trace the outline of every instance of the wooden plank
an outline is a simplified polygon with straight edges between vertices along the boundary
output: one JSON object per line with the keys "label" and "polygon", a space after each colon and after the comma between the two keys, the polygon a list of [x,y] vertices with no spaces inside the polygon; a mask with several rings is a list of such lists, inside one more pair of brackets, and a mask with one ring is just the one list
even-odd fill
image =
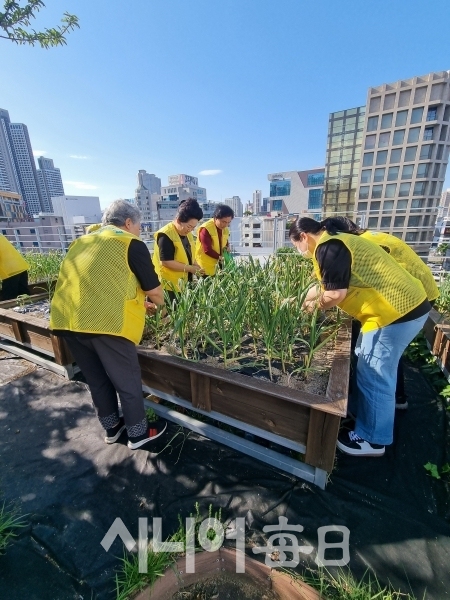
{"label": "wooden plank", "polygon": [[155,360],[154,357],[143,355],[138,347],[138,356],[141,369],[142,382],[146,385],[172,395],[183,398],[188,401],[192,402],[190,373],[188,370],[176,368],[172,365],[170,361],[167,363],[163,360]]}
{"label": "wooden plank", "polygon": [[311,410],[308,433],[307,438],[305,460],[306,463],[329,472],[333,471],[336,447],[336,443],[340,425],[340,418],[335,415],[327,414],[321,411]]}
{"label": "wooden plank", "polygon": [[211,381],[211,407],[215,411],[260,428],[306,445],[306,438],[308,429],[310,408],[306,407],[281,399],[276,400],[272,397],[257,391],[242,390],[235,384]]}
{"label": "wooden plank", "polygon": [[210,383],[210,378],[191,371],[190,376],[191,387],[192,403],[193,407],[210,412],[211,410]]}
{"label": "wooden plank", "polygon": [[10,309],[6,309],[0,308],[0,320],[3,318],[12,319],[21,322],[33,325],[44,330],[49,330],[49,322],[45,319],[35,317],[27,313],[24,314],[16,312]]}
{"label": "wooden plank", "polygon": [[340,409],[340,413],[335,412],[341,416],[346,416],[349,388],[350,366],[351,338],[351,321],[349,320],[343,324],[338,333],[335,346],[335,352],[330,373],[326,396],[332,400],[335,407]]}
{"label": "wooden plank", "polygon": [[0,318],[0,336],[6,337],[15,340],[16,338],[15,332],[13,326],[14,321],[9,320]]}
{"label": "wooden plank", "polygon": [[14,333],[15,339],[19,342],[24,343],[22,342],[26,341],[26,337],[24,332],[22,323],[21,323],[14,321],[12,322],[12,326]]}
{"label": "wooden plank", "polygon": [[[47,292],[43,293],[29,296],[25,301],[26,304],[30,304],[34,302],[48,298],[48,293]],[[0,308],[6,309],[13,308],[20,305],[16,298],[11,300],[0,301]]]}
{"label": "wooden plank", "polygon": [[278,399],[280,398],[296,404],[313,408],[341,416],[345,416],[341,400],[335,401],[331,398],[297,390],[261,380],[208,365],[182,359],[160,351],[151,350],[138,346],[138,353],[140,357],[141,367],[146,364],[144,356],[156,363],[170,365],[173,373],[178,370],[191,371],[199,374],[208,376],[214,381],[234,383],[245,390],[258,391]]}

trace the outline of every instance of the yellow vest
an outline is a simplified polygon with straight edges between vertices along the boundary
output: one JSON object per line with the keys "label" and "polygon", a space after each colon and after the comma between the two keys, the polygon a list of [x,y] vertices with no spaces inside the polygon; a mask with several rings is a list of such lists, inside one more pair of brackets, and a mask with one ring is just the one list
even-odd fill
{"label": "yellow vest", "polygon": [[79,238],[72,243],[66,256],[61,265],[54,296],[51,305],[50,329],[99,334],[108,334],[123,337],[137,344],[140,342],[145,324],[145,295],[136,277],[128,265],[128,250],[130,242],[139,237],[111,225]]}
{"label": "yellow vest", "polygon": [[16,250],[6,237],[0,234],[0,279],[2,280],[13,276],[28,270],[30,268],[28,264],[20,253],[20,252]]}
{"label": "yellow vest", "polygon": [[414,277],[421,281],[427,295],[429,301],[434,301],[439,295],[439,290],[429,268],[414,251],[410,246],[400,239],[390,234],[373,231],[367,231],[360,235],[369,240],[386,249],[393,259]]}
{"label": "yellow vest", "polygon": [[220,247],[218,232],[214,222],[214,218],[213,217],[200,226],[196,243],[196,260],[200,267],[203,268],[207,275],[214,275],[216,271],[218,260],[209,256],[204,251],[200,239],[200,230],[205,227],[212,239],[212,247],[214,251],[221,255],[223,254],[223,249],[226,247],[229,236],[229,229],[228,227],[222,230],[222,247]]}
{"label": "yellow vest", "polygon": [[[166,267],[161,263],[158,242],[158,235],[162,233],[168,236],[173,243],[175,248],[174,260],[189,266],[189,261],[183,243],[172,221],[154,233],[155,241],[153,255],[153,263],[158,276],[164,289],[172,291],[180,291],[179,280],[188,281],[188,272],[175,271]],[[195,263],[195,244],[193,235],[188,232],[187,237],[191,248],[192,262]]]}
{"label": "yellow vest", "polygon": [[333,236],[324,232],[319,240],[313,258],[314,269],[317,277],[321,279],[320,269],[315,256],[318,246],[332,239],[342,241],[351,253],[352,262],[350,284],[346,297],[337,305],[343,310],[361,322],[363,332],[387,326],[408,313],[421,304],[426,298],[426,294],[420,281],[416,279],[406,271],[380,247],[357,235],[341,233]]}

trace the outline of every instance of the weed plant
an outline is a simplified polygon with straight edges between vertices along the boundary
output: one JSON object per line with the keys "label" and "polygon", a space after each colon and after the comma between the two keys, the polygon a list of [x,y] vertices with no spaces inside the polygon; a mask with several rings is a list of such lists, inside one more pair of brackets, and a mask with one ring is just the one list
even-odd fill
{"label": "weed plant", "polygon": [[58,275],[60,266],[65,254],[61,251],[52,250],[46,253],[32,252],[27,252],[23,253],[24,258],[30,266],[28,274],[30,283],[34,283],[40,281],[50,282],[56,279]]}
{"label": "weed plant", "polygon": [[0,506],[0,554],[4,553],[7,546],[17,534],[18,530],[26,526],[26,523],[23,516],[19,515],[19,510],[15,507],[11,505],[7,505],[5,500]]}
{"label": "weed plant", "polygon": [[168,317],[148,317],[145,336],[155,341],[156,348],[165,347],[168,351],[190,360],[198,360],[206,355],[220,358],[226,368],[235,368],[237,359],[245,356],[247,362],[259,364],[263,361],[267,366],[272,380],[274,360],[280,364],[282,373],[288,373],[293,370],[307,372],[310,368],[314,354],[335,336],[340,325],[339,312],[333,311],[325,318],[317,311],[310,314],[302,310],[303,299],[315,281],[312,275],[311,263],[295,253],[281,253],[261,263],[250,256],[247,260],[219,271],[215,277],[201,278],[195,282],[183,286],[174,303],[166,303]]}

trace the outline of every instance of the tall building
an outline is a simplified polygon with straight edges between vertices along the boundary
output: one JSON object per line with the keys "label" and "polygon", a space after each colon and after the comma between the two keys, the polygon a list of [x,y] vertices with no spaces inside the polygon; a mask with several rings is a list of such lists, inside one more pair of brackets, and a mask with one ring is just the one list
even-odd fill
{"label": "tall building", "polygon": [[40,185],[41,193],[44,206],[44,212],[52,213],[53,210],[51,198],[54,196],[65,196],[64,188],[61,176],[60,169],[55,167],[52,159],[41,156],[38,160],[39,169],[37,171],[38,180]]}
{"label": "tall building", "polygon": [[8,111],[0,109],[1,134],[0,149],[2,156],[2,169],[4,175],[0,178],[4,181],[6,173],[11,191],[18,191],[21,195],[29,215],[37,214],[48,209],[43,200],[27,126],[21,123],[11,123]]}
{"label": "tall building", "polygon": [[253,193],[253,202],[252,200],[253,208],[253,213],[258,216],[261,212],[262,195],[262,191],[260,190],[255,190]]}
{"label": "tall building", "polygon": [[[426,258],[431,244],[450,150],[449,130],[450,110],[450,71],[441,71],[368,89],[366,108],[350,109],[358,112],[350,116],[348,110],[331,114],[327,158],[327,169],[326,212],[344,212],[353,215],[363,226],[388,232],[406,241],[421,257]],[[341,190],[348,192],[348,201],[341,200]],[[354,123],[348,121],[351,116],[357,117]],[[354,200],[351,192],[355,189]]]}
{"label": "tall building", "polygon": [[281,172],[267,175],[270,182],[270,194],[268,211],[272,213],[291,214],[310,213],[313,218],[320,218],[322,211],[322,201],[324,185],[325,169],[324,167],[302,171],[295,171]]}
{"label": "tall building", "polygon": [[235,217],[242,217],[243,215],[243,205],[241,200],[239,196],[234,196],[230,198],[225,198],[224,203],[225,204],[231,207],[234,212]]}
{"label": "tall building", "polygon": [[137,175],[138,185],[135,191],[135,203],[141,212],[141,217],[142,223],[150,223],[158,220],[158,203],[161,198],[161,179],[152,174],[147,173],[145,170],[139,170]]}
{"label": "tall building", "polygon": [[180,202],[189,198],[194,198],[201,204],[207,202],[207,194],[206,189],[198,186],[198,178],[189,175],[182,174],[178,175],[173,175],[168,177],[168,185],[161,188],[161,199],[158,203],[158,209],[159,219],[165,221],[173,219],[178,209]]}

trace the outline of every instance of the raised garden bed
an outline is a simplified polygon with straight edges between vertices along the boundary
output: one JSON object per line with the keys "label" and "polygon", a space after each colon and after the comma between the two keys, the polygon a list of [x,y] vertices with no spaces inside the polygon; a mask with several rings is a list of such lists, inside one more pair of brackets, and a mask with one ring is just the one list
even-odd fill
{"label": "raised garden bed", "polygon": [[[0,302],[0,348],[37,364],[70,379],[79,371],[69,350],[63,339],[53,335],[50,330],[48,321],[37,317],[30,313],[22,314],[13,310],[18,304],[16,300]],[[31,302],[48,298],[48,292],[29,296]]]}
{"label": "raised garden bed", "polygon": [[[341,418],[346,416],[350,359],[350,327],[345,323],[338,333],[326,393],[322,395],[301,391],[207,365],[179,358],[163,352],[139,347],[138,352],[141,367],[144,390],[173,404],[173,408],[149,400],[145,401],[156,413],[194,431],[245,453],[269,464],[324,488],[328,474],[333,469],[337,437]],[[177,406],[187,409],[300,454],[303,460],[288,456],[210,424],[177,411]]]}
{"label": "raised garden bed", "polygon": [[434,309],[432,309],[423,330],[431,354],[435,356],[440,367],[446,378],[450,381],[450,320]]}

